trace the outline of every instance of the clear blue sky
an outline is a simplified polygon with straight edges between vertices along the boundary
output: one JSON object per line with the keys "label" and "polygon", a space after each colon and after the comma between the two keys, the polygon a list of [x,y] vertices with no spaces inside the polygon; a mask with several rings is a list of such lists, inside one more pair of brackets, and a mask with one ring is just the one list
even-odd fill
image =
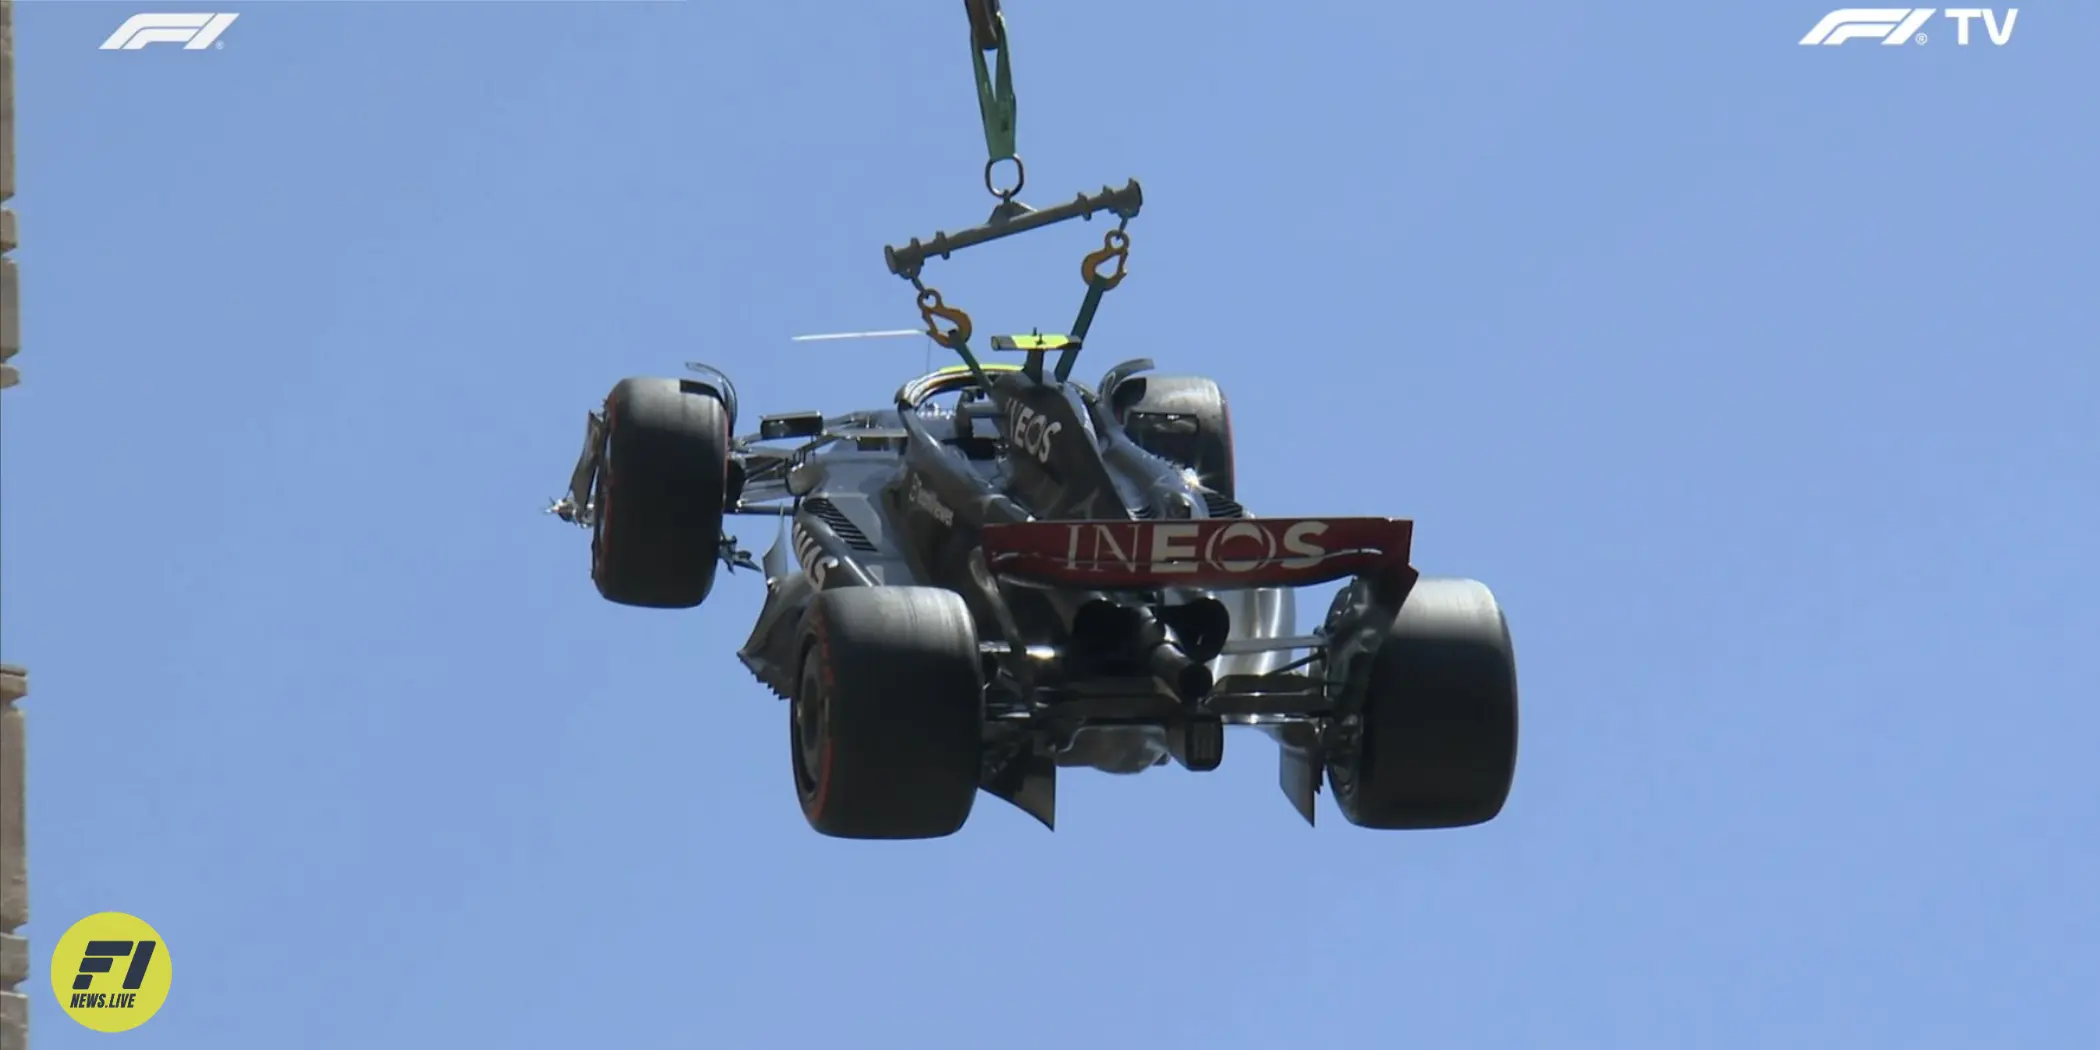
{"label": "clear blue sky", "polygon": [[[1411,515],[1423,569],[1487,580],[1512,617],[1524,691],[1523,759],[1506,815],[1474,831],[1402,835],[1299,822],[1278,792],[1269,742],[1234,735],[1222,772],[1066,777],[1057,834],[988,799],[959,837],[923,844],[846,844],[810,833],[792,799],[785,711],[732,658],[760,602],[756,580],[730,576],[697,613],[629,611],[595,597],[582,533],[538,514],[573,464],[585,413],[616,379],[711,359],[739,379],[748,412],[874,406],[928,358],[919,341],[795,346],[791,334],[911,325],[910,289],[882,269],[881,245],[974,223],[989,209],[958,3],[245,3],[219,51],[95,49],[134,7],[25,0],[17,6],[26,383],[5,396],[6,656],[32,667],[35,1045],[103,1046],[56,1010],[43,968],[56,935],[85,913],[125,909],[159,926],[175,959],[173,995],[127,1047],[1274,1047],[1305,1039],[1352,1047],[2073,1048],[2100,1038],[2100,792],[2097,788],[2100,217],[2095,4],[2024,7],[2011,45],[1961,47],[1938,19],[1925,46],[1796,47],[1826,7],[1806,3],[1385,4],[1009,0],[1033,203],[1141,178],[1131,277],[1104,306],[1085,375],[1129,355],[1216,375],[1234,400],[1243,500],[1259,512]],[[987,331],[1068,323],[1099,224],[1033,236],[935,267],[932,278]]]}

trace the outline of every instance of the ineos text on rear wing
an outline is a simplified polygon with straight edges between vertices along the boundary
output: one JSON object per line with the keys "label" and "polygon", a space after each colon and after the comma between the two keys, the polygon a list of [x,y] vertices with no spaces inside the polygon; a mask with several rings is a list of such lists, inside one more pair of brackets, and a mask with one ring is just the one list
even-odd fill
{"label": "ineos text on rear wing", "polygon": [[1411,519],[1356,518],[1254,518],[1133,521],[1129,520],[1045,521],[985,525],[982,548],[990,571],[997,574],[1044,584],[1105,590],[1150,590],[1171,587],[1214,589],[1309,586],[1357,575],[1379,576],[1403,585],[1411,576]]}

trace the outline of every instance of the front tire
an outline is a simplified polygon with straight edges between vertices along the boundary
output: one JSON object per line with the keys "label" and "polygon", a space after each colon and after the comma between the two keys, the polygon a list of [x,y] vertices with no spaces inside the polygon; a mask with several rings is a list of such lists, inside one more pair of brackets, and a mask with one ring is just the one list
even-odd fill
{"label": "front tire", "polygon": [[1416,583],[1376,646],[1356,657],[1348,675],[1350,691],[1361,697],[1354,744],[1328,766],[1329,782],[1339,809],[1353,825],[1384,830],[1411,830],[1467,827],[1487,822],[1500,814],[1512,786],[1518,745],[1518,699],[1514,657],[1505,618],[1491,592],[1476,580],[1423,578]]}
{"label": "front tire", "polygon": [[728,483],[729,418],[726,406],[716,396],[672,379],[628,378],[616,385],[607,399],[604,414],[606,433],[595,497],[592,577],[602,597],[614,603],[645,608],[693,608],[709,595],[717,570]]}
{"label": "front tire", "polygon": [[950,835],[961,829],[972,810],[979,783],[984,725],[984,683],[974,622],[961,596],[947,590],[918,587],[848,587],[817,594],[806,616],[802,636],[803,661],[790,707],[791,748],[798,798],[809,825],[823,835],[855,839],[927,839]]}

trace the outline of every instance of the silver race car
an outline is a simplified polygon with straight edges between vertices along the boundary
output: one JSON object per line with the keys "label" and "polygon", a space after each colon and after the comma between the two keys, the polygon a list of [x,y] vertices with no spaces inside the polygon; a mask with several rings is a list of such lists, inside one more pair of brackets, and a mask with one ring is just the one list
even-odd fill
{"label": "silver race car", "polygon": [[[812,411],[763,416],[755,433],[737,434],[738,398],[727,375],[700,364],[682,378],[624,379],[589,418],[584,449],[556,514],[591,531],[592,578],[605,600],[653,609],[695,608],[710,596],[720,565],[760,570],[766,598],[738,658],[787,705],[793,782],[809,825],[827,836],[882,839],[941,837],[962,829],[981,790],[1054,827],[1057,771],[1075,766],[1128,775],[1172,762],[1199,772],[1221,765],[1226,725],[1254,726],[1279,745],[1281,789],[1309,823],[1323,778],[1348,821],[1379,830],[1453,828],[1488,822],[1502,810],[1513,780],[1519,722],[1514,660],[1503,611],[1480,582],[1421,576],[1410,564],[1411,521],[1381,517],[1252,517],[1237,503],[1233,437],[1225,396],[1209,378],[1152,374],[1149,360],[1118,364],[1093,388],[1070,379],[1082,341],[1062,334],[994,337],[993,348],[1023,356],[1020,363],[982,364],[968,348],[968,320],[917,281],[920,262],[960,246],[950,237],[891,251],[891,269],[913,279],[931,332],[964,361],[905,382],[886,407],[832,415]],[[727,515],[775,515],[778,537],[760,561],[723,531]],[[1293,588],[1347,579],[1315,631],[1297,634]],[[1081,198],[1063,210],[1135,212],[1135,182],[1119,197]],[[1089,318],[1102,284],[1089,257]]]}

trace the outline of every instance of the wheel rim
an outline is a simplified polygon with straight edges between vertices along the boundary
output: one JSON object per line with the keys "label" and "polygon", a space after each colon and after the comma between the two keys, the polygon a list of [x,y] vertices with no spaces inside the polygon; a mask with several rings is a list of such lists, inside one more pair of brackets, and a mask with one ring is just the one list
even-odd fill
{"label": "wheel rim", "polygon": [[822,674],[816,653],[811,653],[805,660],[798,687],[791,701],[791,739],[798,793],[807,802],[819,792],[818,772],[821,768],[826,739],[824,722],[828,699],[822,687]]}
{"label": "wheel rim", "polygon": [[1363,743],[1364,723],[1361,715],[1350,715],[1337,724],[1333,739],[1333,749],[1327,762],[1327,770],[1329,785],[1337,802],[1346,805],[1353,804],[1363,771]]}

